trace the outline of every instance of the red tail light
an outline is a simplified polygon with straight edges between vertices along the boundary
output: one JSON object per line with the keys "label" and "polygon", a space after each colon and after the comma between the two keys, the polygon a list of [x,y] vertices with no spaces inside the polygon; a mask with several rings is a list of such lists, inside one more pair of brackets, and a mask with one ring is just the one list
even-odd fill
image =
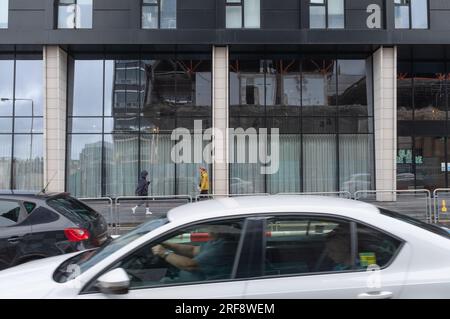
{"label": "red tail light", "polygon": [[71,242],[77,242],[87,240],[89,239],[89,234],[88,230],[79,228],[66,228],[64,231],[66,238]]}

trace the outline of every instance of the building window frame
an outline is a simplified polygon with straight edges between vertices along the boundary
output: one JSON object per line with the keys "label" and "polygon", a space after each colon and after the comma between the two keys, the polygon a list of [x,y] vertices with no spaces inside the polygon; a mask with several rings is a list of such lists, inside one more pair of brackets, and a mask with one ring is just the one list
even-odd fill
{"label": "building window frame", "polygon": [[[246,8],[245,2],[249,0],[226,0],[225,5],[226,6],[225,11],[225,23],[226,29],[260,29],[261,27],[261,4],[259,0],[259,12],[258,17],[259,15],[259,21],[258,26],[247,26],[248,23],[246,23],[245,6]],[[241,19],[240,26],[238,27],[228,27],[227,24],[227,12],[228,8],[234,8],[232,7],[240,8],[241,12]]]}
{"label": "building window frame", "polygon": [[[66,29],[70,30],[85,29],[92,29],[93,27],[93,4],[94,0],[91,0],[91,8],[92,12],[91,17],[91,21],[90,26],[83,27],[80,21],[78,21],[80,16],[81,16],[81,10],[79,10],[79,0],[69,0],[73,3],[64,3],[60,0],[57,0],[55,3],[56,29],[62,29],[62,30]],[[60,17],[59,12],[61,7],[67,7],[67,8],[71,7],[72,6],[74,7],[73,18],[73,27],[64,26],[60,26]],[[79,26],[77,25],[77,21],[80,22]]]}
{"label": "building window frame", "polygon": [[[146,2],[146,0],[141,0],[141,29],[147,30],[166,29],[177,29],[177,0],[175,0],[175,25],[172,27],[162,27],[162,21],[161,16],[162,18],[162,5],[161,0],[152,0],[152,2]],[[157,20],[156,27],[145,27],[144,24],[144,8],[156,8],[157,14]]]}
{"label": "building window frame", "polygon": [[[345,29],[346,25],[346,14],[345,16],[346,8],[346,1],[342,0],[343,6],[342,10],[343,14],[343,26],[341,27],[330,27],[330,23],[329,22],[330,18],[329,13],[329,1],[331,0],[320,0],[321,2],[322,3],[317,2],[313,2],[313,0],[309,0],[309,20],[310,18],[309,24],[309,28],[312,29]],[[311,27],[311,8],[313,7],[324,7],[325,11],[325,26],[324,28],[318,27]]]}
{"label": "building window frame", "polygon": [[395,17],[396,15],[397,8],[406,7],[408,8],[408,26],[406,27],[397,26],[395,21],[394,20],[395,29],[404,30],[412,30],[419,29],[426,30],[430,28],[430,1],[428,0],[424,0],[426,4],[427,8],[426,16],[427,20],[426,27],[414,27],[413,24],[413,11],[412,0],[394,0],[394,5]]}

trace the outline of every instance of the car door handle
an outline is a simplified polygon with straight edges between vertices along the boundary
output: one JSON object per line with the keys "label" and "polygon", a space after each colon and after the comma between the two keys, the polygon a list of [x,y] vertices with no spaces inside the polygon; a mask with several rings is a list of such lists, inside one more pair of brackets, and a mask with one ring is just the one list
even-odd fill
{"label": "car door handle", "polygon": [[379,292],[374,292],[362,293],[358,295],[358,299],[388,299],[393,297],[393,293],[388,291],[377,291]]}
{"label": "car door handle", "polygon": [[14,237],[10,237],[7,241],[12,244],[16,244],[20,242],[20,238],[17,236],[12,236]]}

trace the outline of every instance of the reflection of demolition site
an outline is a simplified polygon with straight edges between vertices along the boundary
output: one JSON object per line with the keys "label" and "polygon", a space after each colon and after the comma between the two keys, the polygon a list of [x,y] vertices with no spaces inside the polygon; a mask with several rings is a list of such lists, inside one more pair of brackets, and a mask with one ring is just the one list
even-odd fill
{"label": "reflection of demolition site", "polygon": [[209,121],[211,101],[211,79],[210,62],[205,61],[155,60],[148,61],[144,60],[136,60],[132,61],[115,61],[115,68],[113,98],[114,131],[116,132],[133,127],[144,133],[155,133],[168,132],[177,127],[184,127],[191,128],[193,124],[192,118],[197,117]]}

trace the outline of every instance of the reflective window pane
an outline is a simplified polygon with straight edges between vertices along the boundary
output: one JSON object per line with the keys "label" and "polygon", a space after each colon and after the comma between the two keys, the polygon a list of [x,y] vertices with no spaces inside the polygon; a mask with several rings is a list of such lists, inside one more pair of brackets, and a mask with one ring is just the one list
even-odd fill
{"label": "reflective window pane", "polygon": [[15,135],[14,140],[14,178],[13,189],[22,190],[41,190],[43,186],[43,140],[42,135]]}
{"label": "reflective window pane", "polygon": [[172,147],[176,144],[171,139],[170,135],[160,134],[141,135],[141,169],[149,171],[149,180],[152,182],[149,188],[149,195],[165,195],[174,194],[176,191],[175,164],[171,158],[171,153]]}
{"label": "reflective window pane", "polygon": [[268,192],[272,194],[287,192],[301,192],[301,180],[300,178],[301,174],[300,170],[301,156],[301,136],[297,134],[284,134],[279,137],[279,164],[272,163],[272,165],[278,165],[278,171],[274,174],[268,175]]}
{"label": "reflective window pane", "polygon": [[0,134],[0,189],[5,190],[10,189],[11,169],[11,163],[12,141],[12,135],[4,135]]}
{"label": "reflective window pane", "polygon": [[445,87],[446,83],[445,76],[445,65],[442,63],[424,63],[415,63],[413,67],[414,69],[414,106],[415,110],[414,114],[415,120],[429,120],[442,121],[443,124],[446,119],[446,91]]}
{"label": "reflective window pane", "polygon": [[344,10],[344,0],[328,0],[328,28],[344,28],[345,23]]}
{"label": "reflective window pane", "polygon": [[428,0],[411,0],[411,10],[412,28],[417,29],[427,29],[428,27]]}
{"label": "reflective window pane", "polygon": [[310,27],[311,29],[320,28],[326,28],[326,8],[323,6],[310,6]]}
{"label": "reflective window pane", "polygon": [[71,29],[75,28],[76,20],[75,22],[76,12],[76,6],[75,4],[67,5],[62,5],[60,4],[58,8],[58,28],[61,29]]}
{"label": "reflective window pane", "polygon": [[69,135],[68,142],[68,148],[70,156],[68,164],[68,191],[73,195],[77,197],[97,197],[101,196],[101,181],[102,159],[102,135]]}
{"label": "reflective window pane", "polygon": [[244,18],[244,22],[245,28],[259,28],[260,26],[260,0],[245,0],[244,3],[244,11],[245,15]]}
{"label": "reflective window pane", "polygon": [[8,28],[8,24],[9,8],[9,0],[0,0],[0,29],[7,28]]}
{"label": "reflective window pane", "polygon": [[0,116],[12,116],[13,112],[13,105],[12,100],[13,96],[14,76],[14,60],[0,60]]}
{"label": "reflective window pane", "polygon": [[303,164],[304,192],[325,192],[336,191],[336,185],[337,169],[336,135],[332,134],[314,135],[305,134],[303,137]]}
{"label": "reflective window pane", "polygon": [[242,28],[242,10],[241,6],[227,6],[226,9],[226,28]]}
{"label": "reflective window pane", "polygon": [[398,62],[397,73],[397,116],[399,121],[412,120],[413,116],[413,94],[412,67],[411,63],[406,63]]}
{"label": "reflective window pane", "polygon": [[441,188],[445,187],[445,175],[446,171],[445,166],[445,152],[446,146],[444,137],[429,136],[415,137],[416,172],[416,189],[426,189],[433,190],[436,188]]}
{"label": "reflective window pane", "polygon": [[12,118],[0,118],[0,133],[12,133]]}
{"label": "reflective window pane", "polygon": [[[415,163],[416,158],[413,152],[413,138],[408,136],[398,136],[397,143],[397,177],[396,175],[397,182],[397,189],[401,190],[414,189],[415,185],[415,180],[416,178],[414,169]],[[422,181],[420,181],[420,175],[419,177],[419,184],[423,186],[423,175],[422,177]],[[418,159],[417,164],[421,165],[421,160]]]}
{"label": "reflective window pane", "polygon": [[41,118],[15,118],[15,133],[43,133],[43,119]]}
{"label": "reflective window pane", "polygon": [[339,114],[342,116],[367,116],[372,114],[372,107],[368,107],[368,97],[371,96],[371,89],[370,85],[367,85],[366,80],[371,81],[371,70],[366,67],[366,60],[337,60],[338,86],[338,100]]}
{"label": "reflective window pane", "polygon": [[79,28],[85,28],[89,29],[92,28],[93,20],[93,0],[77,0],[76,17],[76,27]]}
{"label": "reflective window pane", "polygon": [[139,158],[139,139],[138,135],[105,135],[105,144],[104,148],[105,154],[105,165],[106,173],[104,182],[106,195],[114,197],[119,196],[131,196],[135,195],[135,189],[139,174],[138,170]]}
{"label": "reflective window pane", "polygon": [[176,28],[176,0],[160,0],[161,10],[161,28],[164,29],[172,29]]}
{"label": "reflective window pane", "polygon": [[74,133],[102,133],[102,118],[72,118],[71,122],[71,132]]}
{"label": "reflective window pane", "polygon": [[369,190],[373,188],[374,178],[373,146],[373,135],[357,134],[341,134],[339,137],[339,153],[340,165],[339,169],[340,183],[340,190],[349,192],[352,194],[357,191],[365,190]]}
{"label": "reflective window pane", "polygon": [[158,27],[158,6],[143,6],[142,11],[142,28],[145,29],[157,29]]}
{"label": "reflective window pane", "polygon": [[103,112],[103,60],[94,60],[90,61],[84,60],[76,60],[74,64],[74,73],[73,104],[72,115],[77,116],[102,116]]}
{"label": "reflective window pane", "polygon": [[15,97],[16,101],[15,112],[16,116],[43,116],[43,63],[39,60],[16,60],[16,88]]}
{"label": "reflective window pane", "polygon": [[409,7],[407,6],[396,6],[395,9],[395,28],[400,29],[407,29],[410,27],[409,14]]}
{"label": "reflective window pane", "polygon": [[332,115],[337,112],[336,99],[336,83],[337,79],[336,72],[336,60],[305,59],[303,62],[302,81],[302,111],[304,116],[319,115],[323,116]]}

